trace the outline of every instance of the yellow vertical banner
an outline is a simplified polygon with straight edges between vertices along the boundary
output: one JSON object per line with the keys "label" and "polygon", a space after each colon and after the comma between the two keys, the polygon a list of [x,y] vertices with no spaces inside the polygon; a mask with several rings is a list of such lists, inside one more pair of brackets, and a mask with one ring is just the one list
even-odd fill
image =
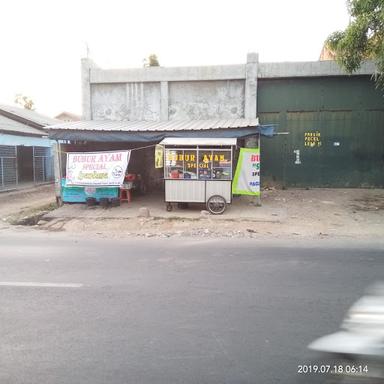
{"label": "yellow vertical banner", "polygon": [[164,149],[162,145],[157,144],[155,147],[155,168],[163,168],[164,160]]}

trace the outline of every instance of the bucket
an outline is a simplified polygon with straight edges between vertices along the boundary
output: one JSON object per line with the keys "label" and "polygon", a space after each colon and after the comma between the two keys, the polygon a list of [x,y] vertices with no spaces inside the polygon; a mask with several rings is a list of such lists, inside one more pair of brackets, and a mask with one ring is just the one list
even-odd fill
{"label": "bucket", "polygon": [[177,170],[172,170],[170,174],[172,179],[178,179],[179,177],[179,171]]}

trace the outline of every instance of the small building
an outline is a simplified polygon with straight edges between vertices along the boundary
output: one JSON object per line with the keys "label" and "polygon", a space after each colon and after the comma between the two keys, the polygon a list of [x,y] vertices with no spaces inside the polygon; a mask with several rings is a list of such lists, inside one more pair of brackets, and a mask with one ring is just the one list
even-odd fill
{"label": "small building", "polygon": [[7,105],[0,105],[0,190],[6,190],[28,185],[48,182],[53,180],[53,159],[51,146],[52,142],[48,137],[43,127],[60,122],[58,120],[42,115],[34,111],[24,109]]}
{"label": "small building", "polygon": [[80,121],[81,120],[81,116],[78,115],[70,112],[64,111],[62,112],[56,116],[55,115],[55,119],[57,119],[66,122]]}
{"label": "small building", "polygon": [[335,60],[336,56],[334,51],[333,51],[326,45],[324,45],[321,51],[319,59],[320,61]]}

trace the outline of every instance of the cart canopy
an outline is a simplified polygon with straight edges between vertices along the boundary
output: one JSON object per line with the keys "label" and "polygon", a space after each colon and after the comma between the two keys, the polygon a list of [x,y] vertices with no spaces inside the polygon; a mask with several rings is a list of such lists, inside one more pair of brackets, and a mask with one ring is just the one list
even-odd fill
{"label": "cart canopy", "polygon": [[167,137],[160,142],[161,145],[166,145],[189,146],[234,146],[238,143],[236,138],[183,138]]}

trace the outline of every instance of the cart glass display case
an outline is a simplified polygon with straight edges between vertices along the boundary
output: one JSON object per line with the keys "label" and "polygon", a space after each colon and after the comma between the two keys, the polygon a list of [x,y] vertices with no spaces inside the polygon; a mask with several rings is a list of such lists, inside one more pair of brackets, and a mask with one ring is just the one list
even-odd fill
{"label": "cart glass display case", "polygon": [[[203,203],[207,204],[207,208],[213,213],[220,213],[224,212],[226,205],[231,203],[232,197],[231,191],[233,167],[233,146],[236,145],[236,139],[227,139],[164,139],[161,143],[164,147],[164,168],[165,190],[165,199],[168,211],[172,209],[171,203]],[[216,212],[211,211],[214,205],[216,205]]]}

